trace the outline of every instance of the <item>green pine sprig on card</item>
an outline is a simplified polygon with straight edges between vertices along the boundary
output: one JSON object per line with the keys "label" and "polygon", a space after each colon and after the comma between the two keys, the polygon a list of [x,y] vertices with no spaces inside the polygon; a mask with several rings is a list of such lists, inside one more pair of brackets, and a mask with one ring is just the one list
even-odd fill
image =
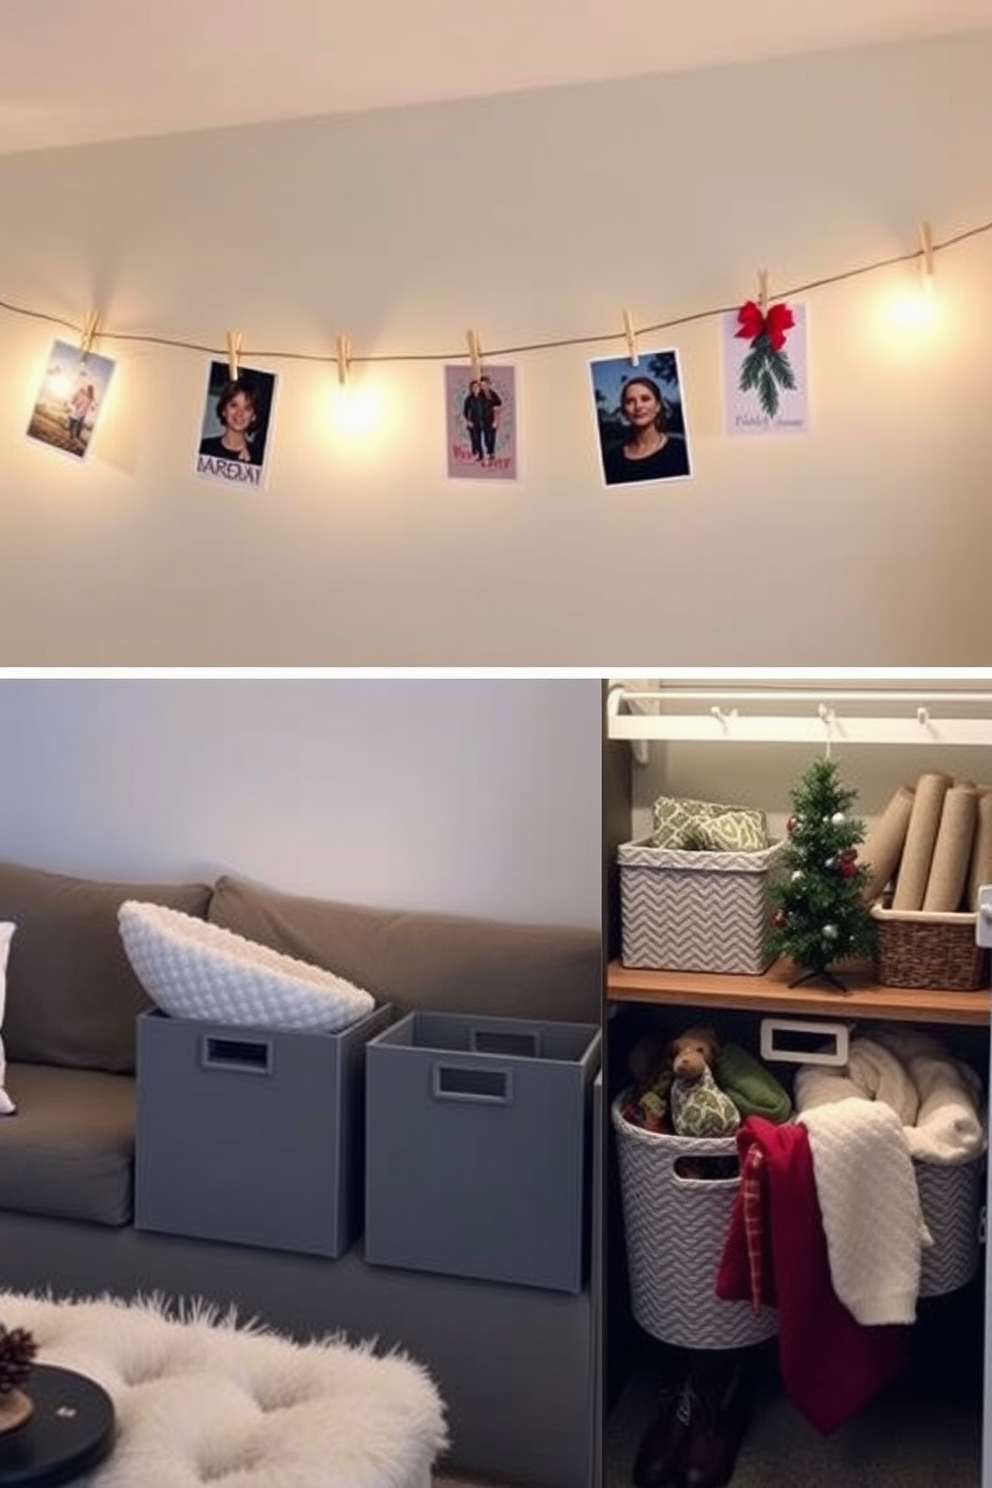
{"label": "green pine sprig on card", "polygon": [[780,390],[794,390],[796,386],[795,376],[785,346],[787,332],[796,325],[791,309],[783,303],[772,305],[766,313],[753,301],[748,301],[738,311],[739,328],[734,336],[750,341],[750,347],[743,360],[739,374],[740,391],[756,391],[762,409],[769,418],[776,417],[780,404]]}

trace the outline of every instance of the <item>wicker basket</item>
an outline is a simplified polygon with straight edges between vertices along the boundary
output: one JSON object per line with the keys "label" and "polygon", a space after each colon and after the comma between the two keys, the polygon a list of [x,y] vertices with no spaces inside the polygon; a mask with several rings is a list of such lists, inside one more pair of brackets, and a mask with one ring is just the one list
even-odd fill
{"label": "wicker basket", "polygon": [[988,985],[988,952],[976,943],[977,916],[973,913],[933,913],[921,911],[894,911],[876,903],[871,910],[877,926],[876,978],[881,985],[910,988],[961,990],[975,990]]}

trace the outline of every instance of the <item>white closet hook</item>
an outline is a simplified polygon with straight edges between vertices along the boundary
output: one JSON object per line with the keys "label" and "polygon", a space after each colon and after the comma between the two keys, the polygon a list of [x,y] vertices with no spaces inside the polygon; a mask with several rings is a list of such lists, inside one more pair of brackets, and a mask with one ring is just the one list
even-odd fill
{"label": "white closet hook", "polygon": [[922,706],[917,709],[916,717],[919,724],[924,727],[929,723],[930,718],[929,709]]}
{"label": "white closet hook", "polygon": [[835,710],[822,702],[818,706],[818,714],[826,729],[825,757],[828,761],[831,757],[831,730],[836,720]]}
{"label": "white closet hook", "polygon": [[738,711],[735,707],[728,712],[718,705],[715,705],[710,708],[711,715],[723,726],[725,733],[730,722],[738,717]]}

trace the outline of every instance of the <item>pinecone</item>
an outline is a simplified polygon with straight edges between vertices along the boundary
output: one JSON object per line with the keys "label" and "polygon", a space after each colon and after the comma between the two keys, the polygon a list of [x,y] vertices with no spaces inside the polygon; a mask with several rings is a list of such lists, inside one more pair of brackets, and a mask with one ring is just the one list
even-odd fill
{"label": "pinecone", "polygon": [[0,1399],[23,1385],[31,1373],[38,1347],[33,1335],[25,1328],[8,1329],[0,1323]]}

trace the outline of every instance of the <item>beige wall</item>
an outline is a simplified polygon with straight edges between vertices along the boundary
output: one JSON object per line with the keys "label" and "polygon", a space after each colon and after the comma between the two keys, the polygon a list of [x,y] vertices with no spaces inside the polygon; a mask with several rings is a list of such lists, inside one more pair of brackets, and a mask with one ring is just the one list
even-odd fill
{"label": "beige wall", "polygon": [[[753,676],[746,682],[734,677],[697,680],[692,684],[742,690],[744,695],[732,705],[749,721],[815,717],[814,701],[749,701],[745,695],[748,684],[759,692],[773,687],[811,689],[827,700],[835,688],[848,696],[833,703],[840,725],[829,746],[842,783],[857,792],[853,810],[869,825],[883,810],[900,784],[914,785],[923,772],[938,771],[983,785],[992,782],[992,751],[988,746],[942,742],[962,735],[953,720],[988,720],[992,714],[992,679],[985,668],[981,675],[954,679],[908,676],[872,679],[795,677],[788,682]],[[639,761],[631,758],[632,836],[644,836],[652,830],[654,800],[661,794],[753,805],[766,811],[771,836],[782,836],[792,807],[791,793],[814,757],[825,752],[824,746],[734,738],[731,730],[727,737],[705,741],[649,742]],[[912,720],[920,703],[930,706],[936,738],[930,743],[898,744],[843,739],[844,719]],[[696,701],[667,704],[665,711],[706,719],[709,703]],[[963,701],[962,693],[970,694],[976,701]],[[641,681],[641,687],[660,685]]]}
{"label": "beige wall", "polygon": [[439,365],[407,362],[375,369],[385,407],[373,436],[349,445],[326,422],[333,370],[261,356],[266,349],[325,354],[344,330],[360,353],[460,353],[471,325],[489,347],[617,331],[626,305],[643,324],[743,300],[767,264],[775,291],[915,247],[918,222],[929,217],[939,239],[987,219],[992,126],[992,34],[438,107],[0,158],[4,227],[0,297],[78,323],[95,304],[109,327],[223,346],[228,327],[244,330],[247,357],[281,372],[267,492],[220,491],[189,474],[204,392],[206,358],[198,352],[105,342],[119,369],[92,454],[81,468],[22,436],[55,327],[0,311],[3,582],[0,586],[0,662],[10,665],[570,665],[636,670],[629,663],[969,664],[989,659],[985,529],[992,472],[989,327],[992,322],[992,236],[977,237],[938,257],[939,321],[928,335],[895,333],[884,319],[894,290],[913,284],[912,264],[809,295],[814,429],[807,438],[733,442],[721,436],[718,323],[689,325],[672,337],[682,356],[697,475],[690,483],[605,492],[599,481],[585,360],[623,344],[521,355],[524,478],[517,487],[483,489],[444,481]]}

